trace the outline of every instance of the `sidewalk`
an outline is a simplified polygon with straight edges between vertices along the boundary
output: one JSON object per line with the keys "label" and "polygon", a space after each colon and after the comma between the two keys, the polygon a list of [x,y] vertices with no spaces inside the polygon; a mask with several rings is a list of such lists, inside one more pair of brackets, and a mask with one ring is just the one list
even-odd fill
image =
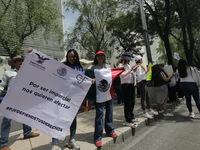
{"label": "sidewalk", "polygon": [[[113,125],[117,134],[119,134],[119,136],[115,142],[112,137],[106,137],[105,133],[102,140],[103,144],[101,150],[109,150],[116,149],[117,145],[121,143],[121,142],[125,142],[129,137],[133,136],[138,133],[136,132],[139,130],[143,127],[147,125],[152,121],[154,121],[154,119],[148,120],[142,117],[142,112],[140,104],[140,99],[136,99],[136,103],[134,111],[135,117],[139,119],[139,124],[137,128],[133,129],[131,127],[123,126],[124,120],[124,116],[123,105],[115,104],[114,103],[114,108]],[[11,131],[9,139],[9,143],[11,150],[51,150],[51,137],[48,136],[34,129],[32,130],[35,132],[39,132],[40,136],[38,137],[24,140],[23,138],[22,129],[22,124],[14,121],[12,121],[12,124]],[[81,148],[81,150],[97,150],[96,145],[95,147],[93,139],[94,125],[95,109],[94,109],[87,113],[83,112],[79,113],[77,117],[77,130],[76,139]],[[63,149],[67,149],[65,146],[69,138],[69,134],[67,134],[65,141],[61,141],[59,142],[59,146]],[[174,108],[174,104],[168,104],[170,108]],[[2,120],[2,116],[0,119]]]}

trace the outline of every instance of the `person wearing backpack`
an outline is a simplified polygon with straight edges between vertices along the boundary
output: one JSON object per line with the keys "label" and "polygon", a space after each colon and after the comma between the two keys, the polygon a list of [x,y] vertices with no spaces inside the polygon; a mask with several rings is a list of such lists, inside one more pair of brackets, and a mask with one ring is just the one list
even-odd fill
{"label": "person wearing backpack", "polygon": [[167,83],[170,82],[171,78],[175,76],[175,73],[173,73],[169,78],[165,72],[164,73],[163,66],[161,64],[157,64],[152,67],[152,75],[153,87],[150,93],[148,94],[153,95],[153,98],[150,96],[158,105],[158,109],[161,111],[162,110],[164,111],[163,116],[170,117],[170,116],[174,116],[173,114],[168,112],[167,109],[168,92],[168,90]]}

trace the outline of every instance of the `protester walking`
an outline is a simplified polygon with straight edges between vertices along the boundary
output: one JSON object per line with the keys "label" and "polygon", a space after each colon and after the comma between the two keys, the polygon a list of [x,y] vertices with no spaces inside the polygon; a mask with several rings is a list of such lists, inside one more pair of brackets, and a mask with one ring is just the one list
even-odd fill
{"label": "protester walking", "polygon": [[[13,83],[14,78],[16,77],[17,73],[19,70],[21,66],[24,59],[20,56],[16,56],[11,60],[9,64],[11,67],[11,69],[7,71],[5,71],[3,76],[2,81],[0,84],[0,95],[6,86],[7,88],[8,86],[8,90]],[[11,119],[4,117],[1,126],[1,131],[0,146],[0,150],[10,150],[9,146],[8,145],[8,141],[11,125]],[[32,128],[30,126],[23,124],[23,131],[24,139],[32,138],[35,137],[39,136],[39,133],[34,133],[32,132]]]}
{"label": "protester walking", "polygon": [[[117,138],[118,136],[118,134],[116,134],[112,125],[113,123],[113,99],[103,102],[97,102],[95,103],[96,111],[95,120],[95,124],[94,139],[96,147],[101,147],[102,145],[102,137],[103,133],[104,125],[105,124],[105,128],[106,135],[113,138]],[[106,65],[106,61],[105,56],[106,58],[105,52],[100,50],[95,53],[94,63],[91,69],[101,69],[110,68],[110,67],[107,63]],[[104,107],[105,109],[105,122],[104,124]]]}
{"label": "protester walking", "polygon": [[195,115],[192,109],[191,98],[192,96],[195,102],[199,112],[200,112],[200,103],[199,92],[197,84],[195,81],[195,74],[194,69],[193,67],[188,65],[187,61],[183,59],[180,59],[178,63],[178,72],[180,79],[180,87],[186,99],[186,104],[189,111],[189,117],[194,119]]}
{"label": "protester walking", "polygon": [[[76,50],[72,49],[71,49],[67,51],[66,58],[66,62],[65,60],[64,64],[75,70],[80,72],[80,73],[84,74],[84,72],[83,68],[80,63],[79,56]],[[75,117],[70,127],[70,137],[69,141],[66,146],[71,149],[78,150],[80,149],[80,147],[76,141],[75,138],[76,131],[77,125],[77,117]],[[54,138],[52,138],[52,149],[50,150],[61,150],[61,149],[58,145],[58,139]]]}
{"label": "protester walking", "polygon": [[122,92],[124,103],[124,109],[125,125],[135,128],[138,125],[134,123],[138,122],[138,121],[134,116],[133,112],[135,104],[135,90],[134,83],[135,81],[134,76],[135,76],[134,72],[137,67],[136,66],[132,66],[132,68],[129,63],[130,63],[131,60],[132,62],[132,58],[130,53],[128,52],[124,52],[126,53],[122,54],[123,64],[122,64],[117,67],[124,67],[124,71],[125,70],[120,76],[121,82]]}
{"label": "protester walking", "polygon": [[[137,87],[139,88],[141,100],[141,105],[143,112],[143,116],[147,118],[153,118],[152,115],[158,115],[158,112],[157,112],[152,109],[151,110],[150,102],[147,90],[146,81],[147,74],[149,70],[149,69],[148,67],[146,71],[145,67],[141,64],[143,64],[143,60],[141,56],[137,56],[133,59],[135,60],[137,66],[138,66],[135,73],[136,73],[137,79]],[[146,101],[146,105],[145,107],[145,103]]]}
{"label": "protester walking", "polygon": [[170,82],[171,78],[175,76],[174,72],[169,78],[165,72],[164,73],[163,66],[161,64],[157,64],[152,67],[152,75],[153,87],[149,87],[148,90],[149,95],[150,97],[150,101],[152,102],[156,102],[158,105],[158,109],[159,111],[163,110],[164,111],[163,116],[175,116],[167,111],[167,106],[168,94],[168,90],[167,83]]}

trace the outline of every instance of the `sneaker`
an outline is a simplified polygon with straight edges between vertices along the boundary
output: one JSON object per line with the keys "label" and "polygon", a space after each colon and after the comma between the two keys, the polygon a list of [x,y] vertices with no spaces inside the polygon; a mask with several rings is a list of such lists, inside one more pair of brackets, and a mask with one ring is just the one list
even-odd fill
{"label": "sneaker", "polygon": [[152,119],[153,117],[147,113],[146,113],[142,115],[146,118],[148,118]]}
{"label": "sneaker", "polygon": [[132,123],[126,122],[122,124],[129,127],[136,128],[138,125],[136,123]]}
{"label": "sneaker", "polygon": [[166,117],[170,117],[175,116],[173,114],[169,113],[165,113],[162,115]]}
{"label": "sneaker", "polygon": [[138,123],[140,121],[136,118],[134,119],[132,119],[131,122],[134,123]]}
{"label": "sneaker", "polygon": [[179,101],[183,100],[183,98],[179,97],[181,98],[178,98]]}
{"label": "sneaker", "polygon": [[118,136],[118,134],[117,133],[113,133],[108,136],[110,137],[117,138]]}
{"label": "sneaker", "polygon": [[80,147],[77,143],[75,139],[71,139],[71,141],[70,139],[68,144],[67,142],[67,147],[71,149],[78,150],[80,150]]}
{"label": "sneaker", "polygon": [[153,110],[152,110],[148,112],[150,116],[151,115],[158,115],[158,112]]}
{"label": "sneaker", "polygon": [[164,111],[162,110],[158,110],[159,115],[160,114],[164,113]]}
{"label": "sneaker", "polygon": [[193,112],[189,114],[190,119],[191,118],[194,118],[195,116],[195,114]]}
{"label": "sneaker", "polygon": [[52,150],[60,150],[62,149],[58,146],[51,149]]}
{"label": "sneaker", "polygon": [[102,145],[102,141],[96,141],[95,144],[96,147],[101,147]]}

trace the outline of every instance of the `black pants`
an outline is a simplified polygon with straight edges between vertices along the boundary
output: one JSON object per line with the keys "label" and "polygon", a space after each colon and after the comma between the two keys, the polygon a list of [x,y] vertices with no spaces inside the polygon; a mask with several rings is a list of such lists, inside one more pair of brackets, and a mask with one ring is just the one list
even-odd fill
{"label": "black pants", "polygon": [[114,87],[115,92],[117,96],[118,104],[121,104],[123,101],[122,92],[121,85],[119,86]]}
{"label": "black pants", "polygon": [[[143,111],[147,108],[148,109],[150,109],[150,105],[149,98],[147,90],[146,81],[142,81],[138,83],[137,84],[137,85],[140,91],[141,102],[141,106]],[[146,102],[147,107],[145,109],[145,100]]]}
{"label": "black pants", "polygon": [[168,86],[168,93],[169,99],[171,102],[175,102],[177,100],[176,91],[177,87],[175,86],[172,87]]}
{"label": "black pants", "polygon": [[131,122],[132,119],[134,119],[133,108],[134,110],[135,102],[135,91],[134,84],[122,84],[122,92],[124,103],[124,114],[126,122]]}

